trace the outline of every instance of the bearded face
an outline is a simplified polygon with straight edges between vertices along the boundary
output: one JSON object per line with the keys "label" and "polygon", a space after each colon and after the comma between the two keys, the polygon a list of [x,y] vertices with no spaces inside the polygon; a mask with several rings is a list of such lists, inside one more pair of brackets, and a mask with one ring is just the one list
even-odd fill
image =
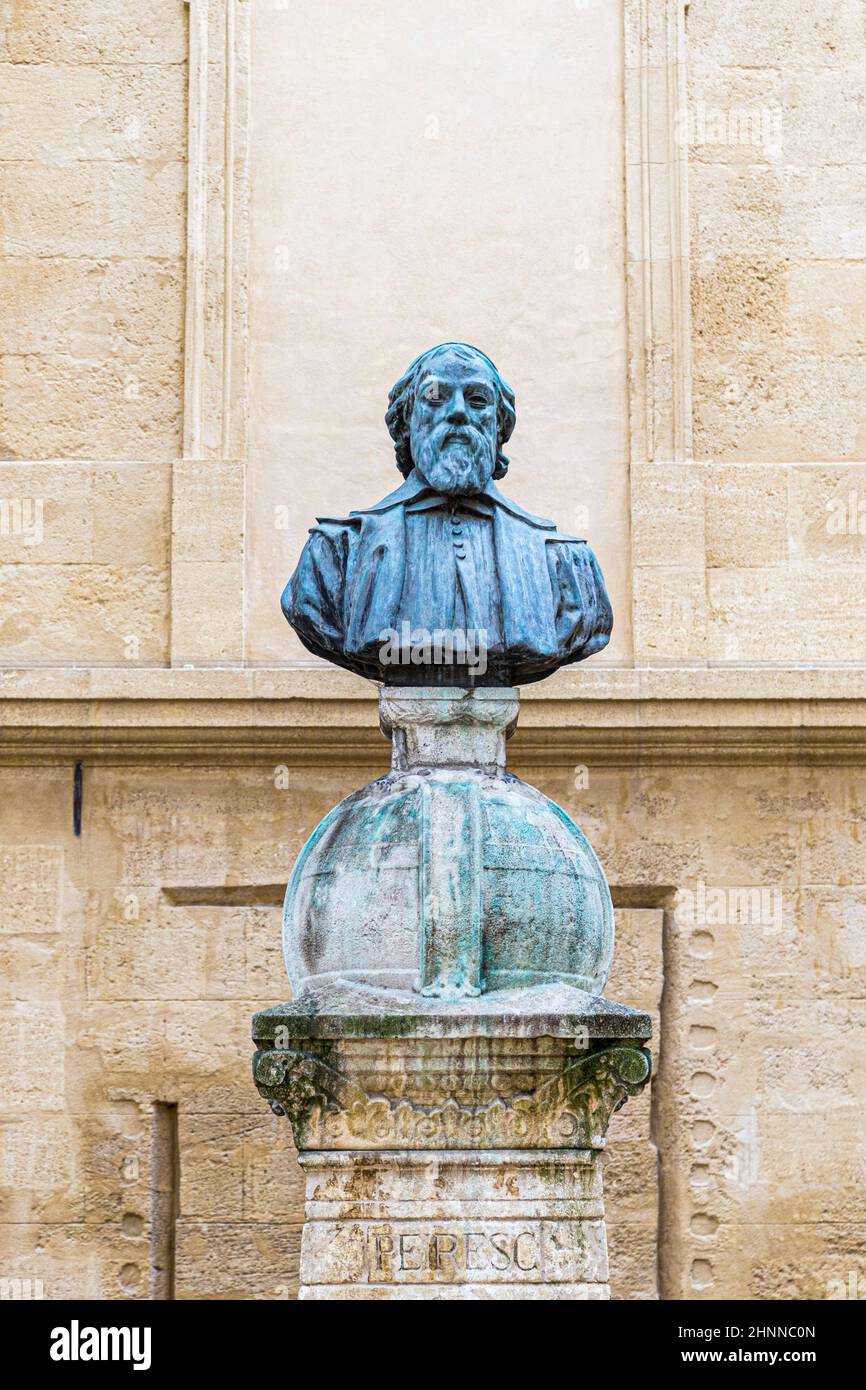
{"label": "bearded face", "polygon": [[410,424],[411,453],[415,467],[430,487],[447,496],[464,496],[482,493],[492,476],[498,454],[496,385],[492,375],[480,359],[468,361],[446,351],[431,360],[417,386]]}

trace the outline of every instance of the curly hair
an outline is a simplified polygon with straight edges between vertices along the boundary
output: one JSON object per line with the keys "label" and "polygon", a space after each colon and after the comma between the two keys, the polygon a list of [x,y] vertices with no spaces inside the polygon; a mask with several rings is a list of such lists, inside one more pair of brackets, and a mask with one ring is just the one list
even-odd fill
{"label": "curly hair", "polygon": [[389,393],[388,404],[385,420],[390,436],[394,442],[397,465],[404,478],[408,476],[414,466],[410,446],[410,422],[415,400],[416,387],[424,367],[430,358],[448,348],[463,359],[480,358],[492,369],[496,386],[497,404],[497,459],[493,474],[494,479],[502,478],[508,470],[508,460],[501,448],[510,438],[516,422],[515,395],[490,358],[472,345],[456,342],[445,342],[427,350],[415,359],[404,375],[396,382]]}

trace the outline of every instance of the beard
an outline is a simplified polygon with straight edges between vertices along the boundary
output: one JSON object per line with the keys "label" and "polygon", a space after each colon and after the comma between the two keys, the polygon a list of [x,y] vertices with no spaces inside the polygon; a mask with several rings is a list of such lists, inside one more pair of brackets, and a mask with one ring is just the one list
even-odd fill
{"label": "beard", "polygon": [[419,473],[434,490],[447,496],[471,496],[483,492],[494,471],[496,452],[495,446],[488,436],[469,426],[440,426],[417,441],[413,441],[413,460]]}

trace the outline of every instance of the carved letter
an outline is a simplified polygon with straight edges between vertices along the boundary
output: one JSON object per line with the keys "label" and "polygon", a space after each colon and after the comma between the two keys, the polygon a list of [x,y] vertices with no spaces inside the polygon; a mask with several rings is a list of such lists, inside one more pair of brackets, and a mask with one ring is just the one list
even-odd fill
{"label": "carved letter", "polygon": [[[467,1232],[465,1236],[466,1270],[479,1270],[485,1268],[487,1263],[482,1254],[480,1249],[476,1248],[475,1242],[482,1242],[484,1237],[482,1232]],[[477,1264],[474,1259],[476,1255],[480,1257]]]}
{"label": "carved letter", "polygon": [[506,1235],[502,1233],[491,1234],[491,1243],[497,1253],[501,1258],[502,1262],[492,1259],[493,1266],[498,1270],[502,1271],[508,1268],[511,1262],[511,1256],[508,1247],[508,1239]]}
{"label": "carved letter", "polygon": [[537,1258],[533,1263],[523,1263],[521,1257],[521,1242],[526,1241],[532,1244],[534,1240],[534,1235],[530,1230],[517,1235],[514,1242],[514,1261],[516,1265],[521,1271],[527,1272],[538,1268]]}
{"label": "carved letter", "polygon": [[[420,1235],[412,1233],[404,1234],[399,1235],[399,1254],[400,1260],[399,1269],[404,1270],[418,1270],[422,1268],[422,1261],[423,1253],[420,1243],[421,1239]],[[407,1254],[415,1254],[418,1258],[418,1263],[406,1263]],[[414,1248],[410,1248],[409,1242],[419,1242]]]}
{"label": "carved letter", "polygon": [[431,1236],[430,1247],[430,1268],[436,1270],[442,1268],[442,1256],[450,1256],[454,1258],[458,1243],[456,1236],[450,1234],[436,1233]]}
{"label": "carved letter", "polygon": [[393,1237],[389,1234],[376,1234],[374,1238],[375,1257],[374,1268],[375,1272],[390,1272],[392,1258],[394,1251],[394,1244]]}

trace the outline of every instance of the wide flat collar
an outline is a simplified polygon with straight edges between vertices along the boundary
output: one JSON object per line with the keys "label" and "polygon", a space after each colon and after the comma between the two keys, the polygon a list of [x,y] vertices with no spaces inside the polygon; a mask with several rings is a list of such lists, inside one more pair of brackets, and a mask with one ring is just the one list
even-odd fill
{"label": "wide flat collar", "polygon": [[421,509],[422,504],[433,506],[454,504],[459,507],[469,509],[471,503],[475,503],[482,514],[490,515],[498,508],[537,528],[545,530],[556,530],[555,523],[532,515],[501,494],[492,482],[488,483],[482,494],[469,498],[449,498],[435,492],[414,469],[400,487],[373,506],[350,512],[352,517],[381,513],[396,507],[417,503],[411,510]]}
{"label": "wide flat collar", "polygon": [[475,496],[453,497],[434,492],[431,488],[423,491],[404,505],[407,514],[439,510],[458,515],[471,514],[490,519],[494,512],[494,502],[482,495]]}

